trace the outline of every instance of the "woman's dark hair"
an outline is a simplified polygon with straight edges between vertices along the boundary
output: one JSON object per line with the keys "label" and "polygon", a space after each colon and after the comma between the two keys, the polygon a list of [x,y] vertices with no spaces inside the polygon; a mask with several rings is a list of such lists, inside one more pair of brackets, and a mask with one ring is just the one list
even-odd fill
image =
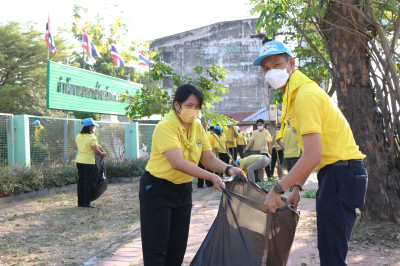
{"label": "woman's dark hair", "polygon": [[197,87],[192,84],[184,84],[178,88],[175,93],[175,95],[173,101],[173,108],[176,112],[174,104],[176,101],[180,105],[184,102],[190,97],[188,96],[194,95],[196,96],[199,102],[200,106],[204,105],[203,104],[203,94]]}
{"label": "woman's dark hair", "polygon": [[83,126],[83,127],[80,133],[83,134],[91,134],[92,133],[90,129],[91,126]]}
{"label": "woman's dark hair", "polygon": [[215,134],[217,134],[219,136],[223,135],[221,134],[223,133],[219,130],[221,129],[214,128],[214,130],[213,130]]}

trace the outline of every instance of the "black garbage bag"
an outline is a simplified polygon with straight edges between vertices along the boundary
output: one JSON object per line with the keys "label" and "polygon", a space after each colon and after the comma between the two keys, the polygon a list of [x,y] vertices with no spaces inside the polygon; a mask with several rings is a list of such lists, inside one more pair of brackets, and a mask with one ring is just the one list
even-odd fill
{"label": "black garbage bag", "polygon": [[299,218],[299,214],[286,204],[283,197],[281,203],[275,214],[266,213],[265,208],[263,203],[268,191],[260,187],[254,183],[236,176],[229,181],[225,182],[226,186],[220,204],[217,216],[201,246],[190,265],[197,266],[229,266],[266,265],[273,266],[286,265],[295,233]]}
{"label": "black garbage bag", "polygon": [[[107,182],[108,184],[106,177],[106,170],[104,162],[104,157],[96,154],[95,157],[96,173],[94,178],[93,179],[90,201],[93,201],[100,197],[107,189]],[[99,150],[103,151],[100,147]]]}

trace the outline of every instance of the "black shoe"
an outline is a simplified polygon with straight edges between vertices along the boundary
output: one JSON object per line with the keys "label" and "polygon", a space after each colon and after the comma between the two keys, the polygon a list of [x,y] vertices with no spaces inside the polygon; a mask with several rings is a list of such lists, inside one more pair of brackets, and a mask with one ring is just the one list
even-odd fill
{"label": "black shoe", "polygon": [[96,208],[97,207],[89,204],[84,204],[80,207],[92,208]]}

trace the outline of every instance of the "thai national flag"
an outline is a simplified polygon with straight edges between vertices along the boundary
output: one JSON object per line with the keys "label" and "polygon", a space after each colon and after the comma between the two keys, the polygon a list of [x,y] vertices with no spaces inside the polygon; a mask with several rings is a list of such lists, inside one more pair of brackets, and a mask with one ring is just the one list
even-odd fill
{"label": "thai national flag", "polygon": [[50,19],[48,16],[48,21],[46,25],[46,31],[45,40],[47,41],[49,49],[50,48],[52,49],[50,50],[54,53],[58,53],[57,52],[55,45],[54,40],[51,33],[51,28]]}
{"label": "thai national flag", "polygon": [[150,61],[146,55],[142,52],[139,51],[139,65],[148,66],[152,66],[155,64],[151,62]]}
{"label": "thai national flag", "polygon": [[95,57],[93,56],[101,57],[101,56],[93,42],[90,39],[85,30],[86,29],[83,29],[82,40],[82,47],[88,51],[89,55]]}
{"label": "thai national flag", "polygon": [[114,62],[115,66],[125,66],[124,60],[123,60],[121,56],[118,52],[115,46],[114,42],[112,42],[111,45],[111,57],[115,58],[114,59]]}

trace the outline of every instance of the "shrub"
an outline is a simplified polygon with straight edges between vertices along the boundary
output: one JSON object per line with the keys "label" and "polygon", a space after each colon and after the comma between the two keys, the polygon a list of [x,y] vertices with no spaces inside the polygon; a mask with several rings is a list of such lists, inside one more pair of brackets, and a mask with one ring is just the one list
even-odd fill
{"label": "shrub", "polygon": [[117,177],[132,177],[141,176],[144,171],[147,164],[148,160],[142,158],[138,159],[131,159],[123,158],[123,159],[115,161],[110,161],[106,160],[105,163],[106,170],[106,174],[108,178]]}
{"label": "shrub", "polygon": [[304,198],[314,198],[315,200],[316,196],[317,190],[311,189],[312,190],[307,190],[304,195]]}
{"label": "shrub", "polygon": [[[44,162],[37,165],[32,165],[30,169],[17,167],[12,168],[8,167],[0,168],[0,197],[4,197],[21,194],[23,193],[63,186],[76,183],[78,178],[77,173],[76,164],[72,162],[65,164],[59,161],[51,162],[45,158]],[[106,160],[106,165],[107,177],[129,177],[140,176],[144,171],[148,160],[142,158],[137,160],[123,159],[116,161],[110,161]]]}

